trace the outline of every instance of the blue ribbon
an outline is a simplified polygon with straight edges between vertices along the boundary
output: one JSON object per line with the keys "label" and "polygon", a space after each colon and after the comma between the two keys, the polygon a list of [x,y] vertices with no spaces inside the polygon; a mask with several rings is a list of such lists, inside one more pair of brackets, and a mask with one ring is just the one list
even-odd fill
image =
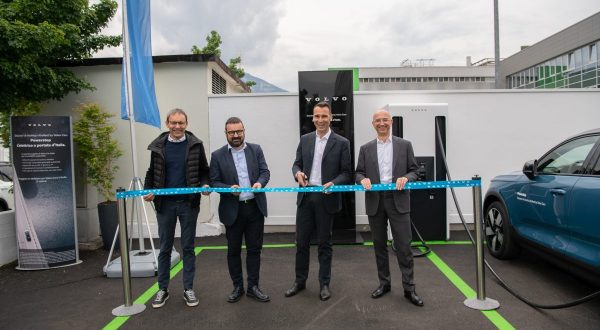
{"label": "blue ribbon", "polygon": [[[155,195],[169,195],[190,194],[206,192],[228,193],[249,192],[255,193],[260,192],[332,192],[341,192],[366,191],[361,185],[333,185],[325,191],[322,186],[294,187],[280,187],[258,188],[207,188],[199,187],[177,188],[154,189],[140,190],[117,192],[116,197],[120,199],[131,197],[143,196],[151,193]],[[406,183],[404,189],[410,190],[419,189],[434,189],[453,188],[481,186],[481,180],[455,180],[451,181],[419,181]],[[396,190],[395,182],[388,184],[373,184],[369,191],[389,191]]]}

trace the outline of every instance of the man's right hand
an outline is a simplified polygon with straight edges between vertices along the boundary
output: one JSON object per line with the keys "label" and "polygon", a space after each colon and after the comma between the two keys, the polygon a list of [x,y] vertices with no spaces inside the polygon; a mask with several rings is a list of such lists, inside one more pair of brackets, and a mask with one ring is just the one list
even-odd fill
{"label": "man's right hand", "polygon": [[154,194],[152,193],[150,193],[144,196],[143,197],[144,201],[150,202],[153,201],[154,197]]}
{"label": "man's right hand", "polygon": [[[241,187],[238,185],[233,185],[229,188],[236,189]],[[232,195],[237,196],[241,195],[240,194],[240,192],[232,192]]]}
{"label": "man's right hand", "polygon": [[364,189],[366,190],[370,190],[372,188],[370,179],[369,178],[365,178],[360,181],[360,182]]}
{"label": "man's right hand", "polygon": [[296,174],[296,178],[300,186],[304,187],[307,186],[308,182],[307,181],[307,177],[303,172],[299,171]]}

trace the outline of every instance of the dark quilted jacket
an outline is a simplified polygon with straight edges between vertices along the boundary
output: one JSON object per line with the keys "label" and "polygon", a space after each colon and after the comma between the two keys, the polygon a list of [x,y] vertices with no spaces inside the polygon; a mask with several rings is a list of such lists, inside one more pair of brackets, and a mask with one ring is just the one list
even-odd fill
{"label": "dark quilted jacket", "polygon": [[[186,173],[186,177],[187,187],[197,187],[209,184],[209,168],[202,141],[189,131],[185,132],[188,143],[188,148],[186,154],[186,162],[187,166]],[[165,162],[164,155],[165,145],[169,132],[164,132],[151,142],[147,149],[151,151],[151,157],[150,164],[145,177],[144,189],[157,189],[164,188],[165,184]],[[192,207],[199,208],[200,198],[201,194],[191,194],[187,196],[190,198]],[[162,200],[161,196],[155,196],[154,201],[156,211],[160,212],[162,204]]]}

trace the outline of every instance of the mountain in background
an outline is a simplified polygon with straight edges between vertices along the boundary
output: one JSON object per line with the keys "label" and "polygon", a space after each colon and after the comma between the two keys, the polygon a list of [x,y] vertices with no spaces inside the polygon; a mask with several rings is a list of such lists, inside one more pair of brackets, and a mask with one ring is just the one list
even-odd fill
{"label": "mountain in background", "polygon": [[285,90],[270,83],[264,80],[252,75],[248,73],[246,73],[244,77],[241,80],[245,82],[248,81],[253,81],[257,84],[251,87],[252,93],[268,93],[283,92],[287,92],[287,90]]}

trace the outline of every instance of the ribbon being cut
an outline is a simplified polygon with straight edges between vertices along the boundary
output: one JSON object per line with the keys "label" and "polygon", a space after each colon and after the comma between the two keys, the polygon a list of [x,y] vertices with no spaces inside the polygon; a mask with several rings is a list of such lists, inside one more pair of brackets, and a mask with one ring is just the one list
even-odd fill
{"label": "ribbon being cut", "polygon": [[[146,195],[150,193],[157,195],[166,195],[189,194],[208,192],[225,193],[248,192],[266,192],[270,193],[281,192],[342,192],[367,191],[360,185],[334,185],[325,190],[320,186],[294,187],[243,188],[213,188],[199,187],[177,188],[139,190],[119,192],[116,195],[117,199],[121,199]],[[481,186],[481,180],[454,180],[452,181],[424,181],[408,182],[403,189],[409,190],[422,189],[432,189],[453,188]],[[369,191],[388,191],[397,190],[394,183],[389,184],[373,184]]]}

